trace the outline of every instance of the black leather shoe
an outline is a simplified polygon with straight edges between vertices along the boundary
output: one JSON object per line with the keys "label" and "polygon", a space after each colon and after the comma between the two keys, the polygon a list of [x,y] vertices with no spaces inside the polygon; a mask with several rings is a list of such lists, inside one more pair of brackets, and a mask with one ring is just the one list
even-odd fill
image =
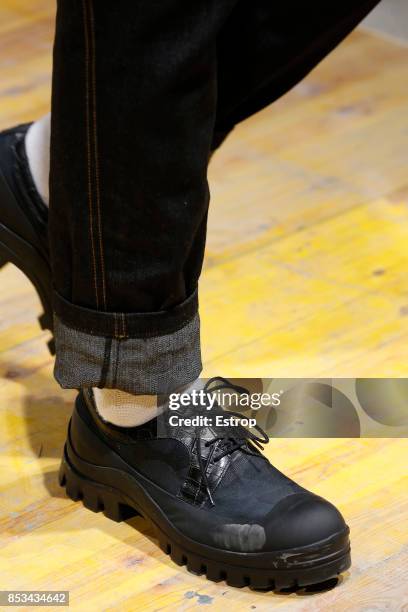
{"label": "black leather shoe", "polygon": [[[349,530],[339,512],[332,504],[304,489],[275,469],[259,450],[260,444],[268,441],[261,429],[259,436],[239,426],[176,427],[168,424],[170,411],[140,427],[120,428],[102,421],[97,413],[91,390],[80,391],[70,424],[60,472],[60,482],[72,500],[82,500],[86,507],[117,521],[139,514],[150,520],[156,531],[160,546],[177,563],[214,581],[226,580],[229,585],[276,589],[320,583],[335,577],[350,566]],[[209,412],[202,407],[193,411],[204,416],[230,415],[218,408]],[[185,408],[178,416],[188,417],[190,408]]]}
{"label": "black leather shoe", "polygon": [[[39,320],[42,329],[49,329],[52,333],[53,327],[51,296],[51,275],[49,263],[48,241],[47,232],[48,210],[37,192],[30,173],[25,151],[24,139],[30,124],[23,124],[0,133],[0,267],[10,262],[17,266],[30,280],[36,289],[42,304],[44,311]],[[50,351],[54,353],[54,341],[50,340],[49,345]]]}

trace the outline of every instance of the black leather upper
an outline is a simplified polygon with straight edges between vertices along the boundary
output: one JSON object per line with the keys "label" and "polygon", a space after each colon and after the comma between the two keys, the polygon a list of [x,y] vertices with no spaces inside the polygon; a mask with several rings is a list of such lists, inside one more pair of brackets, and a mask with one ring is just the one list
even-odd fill
{"label": "black leather upper", "polygon": [[49,256],[47,227],[48,219],[48,208],[41,199],[34,185],[29,168],[25,150],[24,139],[30,124],[23,124],[4,131],[0,133],[0,223],[28,242],[47,260]]}

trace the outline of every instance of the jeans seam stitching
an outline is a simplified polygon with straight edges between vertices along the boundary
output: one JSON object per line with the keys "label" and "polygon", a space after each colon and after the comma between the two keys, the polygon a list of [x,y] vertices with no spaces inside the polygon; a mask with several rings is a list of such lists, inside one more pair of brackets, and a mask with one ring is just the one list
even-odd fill
{"label": "jeans seam stitching", "polygon": [[95,36],[94,15],[93,4],[92,0],[89,0],[89,14],[91,34],[90,40],[92,53],[91,54],[92,59],[91,64],[91,75],[92,111],[92,122],[94,153],[95,177],[95,200],[96,206],[97,228],[99,244],[100,266],[100,272],[102,287],[102,294],[104,310],[107,310],[105,272],[104,249],[103,243],[101,217],[100,194],[99,156],[98,151],[97,121],[96,102],[96,49]]}
{"label": "jeans seam stitching", "polygon": [[125,315],[124,313],[121,313],[122,325],[123,337],[127,337],[127,329]]}
{"label": "jeans seam stitching", "polygon": [[[92,254],[92,267],[95,291],[96,309],[99,310],[101,300],[100,295],[100,284],[102,284],[102,301],[104,310],[106,310],[106,291],[104,254],[101,225],[99,168],[98,157],[97,123],[96,106],[96,81],[94,21],[92,0],[82,0],[83,10],[85,46],[85,97],[86,101],[87,167],[89,226],[90,239]],[[95,234],[97,234],[97,242]]]}
{"label": "jeans seam stitching", "polygon": [[116,346],[113,375],[112,386],[113,388],[117,388],[117,378],[119,362],[120,341],[121,340],[116,340],[115,344]]}
{"label": "jeans seam stitching", "polygon": [[85,51],[85,117],[87,140],[86,144],[87,154],[87,174],[88,194],[89,231],[92,254],[92,269],[94,282],[96,303],[96,308],[99,309],[99,295],[96,271],[96,257],[94,236],[93,227],[93,214],[92,191],[91,149],[90,134],[90,123],[89,100],[90,96],[89,87],[89,75],[90,53],[89,44],[88,19],[87,0],[83,0],[82,4],[83,10],[84,29]]}
{"label": "jeans seam stitching", "polygon": [[107,376],[109,371],[109,366],[111,353],[112,343],[112,338],[105,338],[105,343],[104,358],[101,371],[101,375],[99,385],[100,389],[106,387]]}

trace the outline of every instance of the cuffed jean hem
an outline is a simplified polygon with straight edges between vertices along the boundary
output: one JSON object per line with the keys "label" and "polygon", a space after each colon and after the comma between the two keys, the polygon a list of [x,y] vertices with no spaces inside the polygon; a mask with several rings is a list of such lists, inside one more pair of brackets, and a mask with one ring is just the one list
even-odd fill
{"label": "cuffed jean hem", "polygon": [[134,394],[166,394],[195,380],[200,374],[202,369],[200,345],[200,327],[199,316],[197,311],[192,319],[184,326],[172,332],[150,337],[114,337],[88,333],[68,326],[58,315],[54,313],[54,329],[56,344],[56,359],[54,371],[55,378],[63,388],[80,388],[89,387],[114,388]]}
{"label": "cuffed jean hem", "polygon": [[153,312],[131,313],[100,311],[73,304],[54,290],[53,295],[53,309],[58,318],[69,327],[89,334],[120,339],[125,338],[145,338],[169,334],[180,329],[193,319],[198,310],[198,288],[181,303],[168,310]]}

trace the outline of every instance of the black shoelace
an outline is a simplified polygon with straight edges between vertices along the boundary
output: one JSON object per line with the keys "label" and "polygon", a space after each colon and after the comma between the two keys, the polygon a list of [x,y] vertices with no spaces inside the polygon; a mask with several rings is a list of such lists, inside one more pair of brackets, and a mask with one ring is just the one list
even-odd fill
{"label": "black shoelace", "polygon": [[[267,459],[259,452],[265,449],[262,445],[269,443],[269,437],[260,426],[256,424],[255,428],[259,435],[257,435],[241,425],[235,428],[236,432],[230,431],[226,431],[219,435],[204,443],[204,447],[211,447],[205,462],[202,460],[202,441],[200,433],[201,428],[197,427],[196,447],[198,460],[202,481],[205,487],[209,500],[214,507],[215,505],[210,489],[207,474],[207,470],[210,462],[216,463],[226,456],[238,450],[247,454],[260,457]],[[240,394],[245,394],[249,395],[249,391],[245,388],[234,384],[222,377],[213,377],[207,381],[204,387],[204,393],[212,393],[224,389],[231,389]],[[228,410],[225,415],[236,417],[238,420],[243,418],[242,414]],[[216,453],[215,448],[221,452]]]}

